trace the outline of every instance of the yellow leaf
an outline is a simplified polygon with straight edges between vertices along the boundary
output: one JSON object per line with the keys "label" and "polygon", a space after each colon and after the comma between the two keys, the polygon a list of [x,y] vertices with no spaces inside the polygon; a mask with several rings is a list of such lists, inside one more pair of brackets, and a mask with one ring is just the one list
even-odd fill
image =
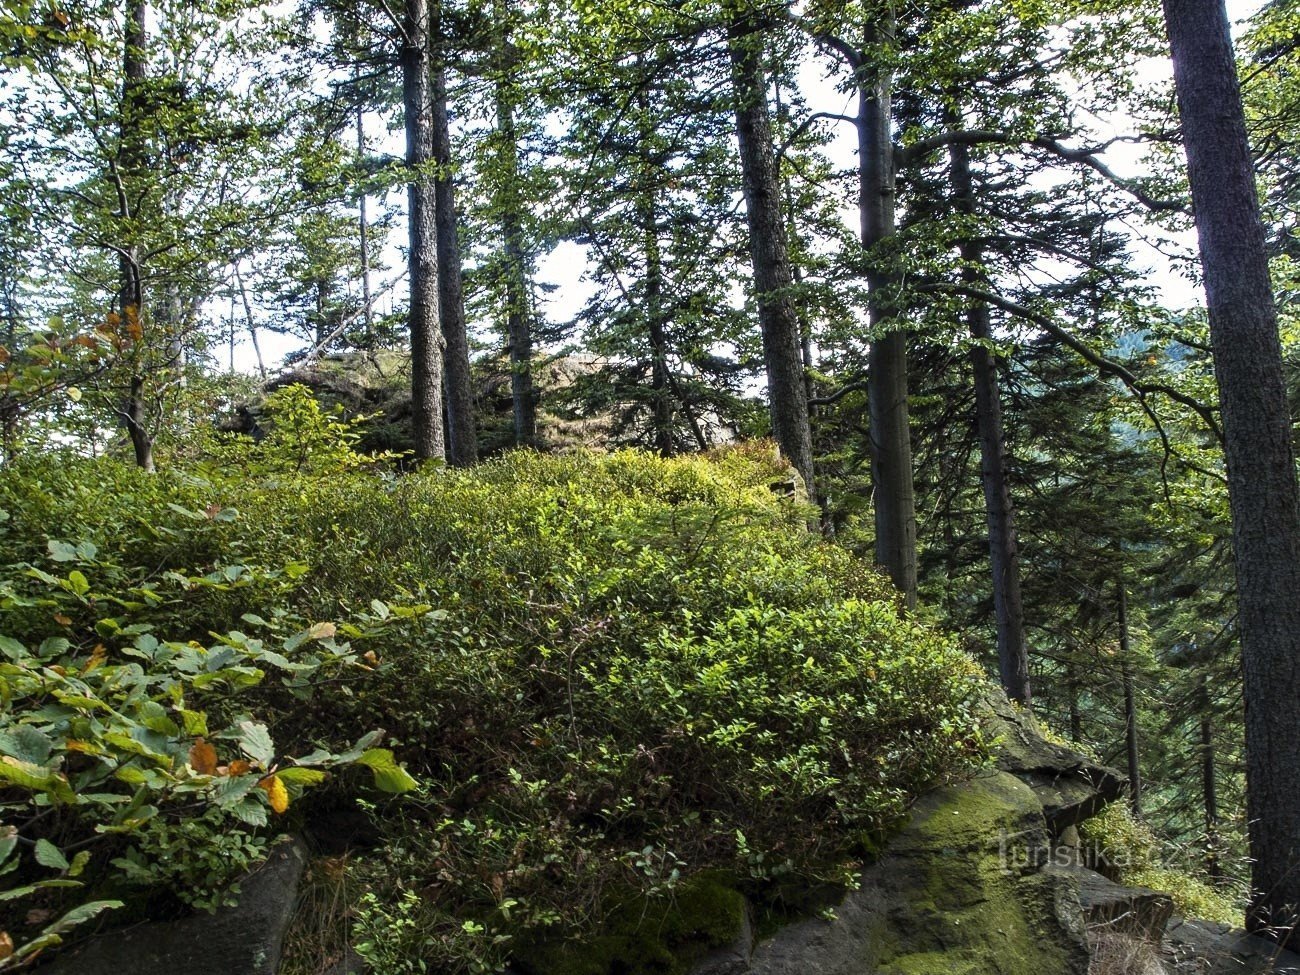
{"label": "yellow leaf", "polygon": [[58,623],[63,626],[71,626],[72,621],[69,617],[63,614],[57,613],[52,617],[56,623]]}
{"label": "yellow leaf", "polygon": [[192,746],[189,752],[189,763],[194,770],[200,774],[211,775],[217,771],[217,754],[215,748],[200,736]]}
{"label": "yellow leaf", "polygon": [[257,785],[268,793],[269,804],[274,812],[278,814],[284,813],[289,805],[289,795],[286,787],[279,777],[273,774],[264,778]]}
{"label": "yellow leaf", "polygon": [[67,388],[66,393],[68,398],[74,402],[79,402],[82,398],[82,391],[77,387],[73,386]]}
{"label": "yellow leaf", "polygon": [[90,673],[103,664],[106,660],[107,652],[103,644],[97,644],[93,650],[92,654],[83,671],[83,676]]}
{"label": "yellow leaf", "polygon": [[308,639],[315,640],[323,640],[334,636],[338,630],[333,622],[321,622],[313,625],[308,632]]}
{"label": "yellow leaf", "polygon": [[8,932],[0,932],[0,960],[8,959],[14,953],[15,947],[12,937]]}

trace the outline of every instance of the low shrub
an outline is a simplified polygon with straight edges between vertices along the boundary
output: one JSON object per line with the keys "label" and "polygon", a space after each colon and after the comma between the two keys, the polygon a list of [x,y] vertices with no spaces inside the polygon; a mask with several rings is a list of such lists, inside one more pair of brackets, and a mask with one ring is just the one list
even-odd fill
{"label": "low shrub", "polygon": [[1122,803],[1113,803],[1096,817],[1081,824],[1080,831],[1085,843],[1099,854],[1116,872],[1119,880],[1127,885],[1145,887],[1167,893],[1173,899],[1175,912],[1183,916],[1240,926],[1244,916],[1243,900],[1227,891],[1213,887],[1194,871],[1178,864],[1147,824],[1136,818],[1130,808]]}
{"label": "low shrub", "polygon": [[[133,619],[117,602],[140,604],[178,647],[193,639],[210,652],[263,653],[240,664],[287,678],[242,686],[238,705],[214,699],[223,730],[245,710],[262,716],[280,759],[381,729],[421,787],[398,799],[370,798],[366,807],[383,841],[352,861],[358,948],[384,971],[493,971],[524,938],[535,945],[590,931],[631,898],[672,899],[692,877],[719,870],[747,887],[849,882],[864,850],[897,820],[918,791],[985,758],[972,713],[982,682],[980,670],[942,635],[896,616],[893,591],[872,568],[806,531],[809,510],[769,489],[786,474],[767,445],[752,445],[717,456],[668,460],[631,452],[554,457],[518,452],[469,472],[437,470],[398,479],[356,470],[306,478],[259,454],[258,468],[149,479],[99,462],[0,474],[0,501],[11,551],[33,566],[53,543],[96,546],[92,560],[129,568],[77,622],[76,665],[84,668],[100,618]],[[337,668],[311,682],[293,680],[293,669],[308,651]],[[320,801],[335,803],[356,791],[344,774]],[[36,608],[13,605],[24,626],[50,628]],[[336,633],[282,645],[325,621]],[[185,824],[198,857],[207,827]],[[229,589],[192,584],[233,574]],[[312,800],[293,804],[310,829]],[[132,644],[115,635],[112,660]],[[103,484],[89,507],[87,481]],[[16,564],[5,578],[28,578]]]}

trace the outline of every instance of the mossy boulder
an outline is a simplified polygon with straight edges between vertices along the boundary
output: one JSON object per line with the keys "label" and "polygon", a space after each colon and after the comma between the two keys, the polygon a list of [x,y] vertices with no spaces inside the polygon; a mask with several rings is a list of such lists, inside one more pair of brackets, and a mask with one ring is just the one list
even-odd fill
{"label": "mossy boulder", "polygon": [[884,855],[862,874],[860,888],[844,899],[830,919],[811,919],[789,927],[755,948],[750,969],[754,975],[865,975],[951,975],[955,973],[1014,975],[1085,973],[1088,959],[1077,896],[1067,882],[1039,872],[1037,865],[1049,841],[1041,806],[1031,788],[1009,773],[989,770],[970,781],[932,791],[918,802],[908,823],[887,845]]}

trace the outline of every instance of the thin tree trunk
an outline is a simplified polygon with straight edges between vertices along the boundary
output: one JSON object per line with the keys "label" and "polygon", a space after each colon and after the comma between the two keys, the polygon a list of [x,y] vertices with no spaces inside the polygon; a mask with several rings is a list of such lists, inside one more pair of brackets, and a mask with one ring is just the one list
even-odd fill
{"label": "thin tree trunk", "polygon": [[439,297],[443,338],[446,346],[444,366],[446,382],[445,397],[447,409],[447,458],[453,466],[467,467],[477,463],[478,454],[473,391],[463,293],[462,267],[454,189],[452,150],[449,129],[445,55],[443,33],[440,24],[438,31],[439,44],[433,79],[433,151],[438,167],[435,185],[436,203]]}
{"label": "thin tree trunk", "polygon": [[255,354],[257,366],[260,378],[266,380],[267,374],[260,346],[256,324],[240,268],[236,262],[234,273],[237,287],[240,295],[245,316],[245,322]]}
{"label": "thin tree trunk", "polygon": [[1300,776],[1293,774],[1300,761],[1300,598],[1300,506],[1275,307],[1227,16],[1222,0],[1164,0],[1203,269],[1225,445],[1242,645],[1246,731],[1247,813],[1253,888],[1246,927],[1300,948],[1296,924],[1300,893]]}
{"label": "thin tree trunk", "polygon": [[655,182],[658,176],[651,158],[653,131],[648,93],[643,90],[637,96],[640,176],[640,185],[637,190],[636,209],[641,231],[645,264],[645,312],[651,351],[652,438],[656,449],[662,456],[671,456],[675,451],[675,439],[673,433],[673,413],[668,360],[668,341],[664,323],[662,254],[659,240],[658,213]]}
{"label": "thin tree trunk", "polygon": [[[363,299],[363,317],[367,342],[373,340],[373,303],[371,285],[371,274],[369,240],[368,205],[367,195],[363,189],[359,197],[358,208],[359,251]],[[364,163],[366,150],[362,108],[358,105],[355,120],[358,161]]]}
{"label": "thin tree trunk", "polygon": [[1139,760],[1139,745],[1131,643],[1128,615],[1128,599],[1125,585],[1121,579],[1116,581],[1117,617],[1119,636],[1119,648],[1124,701],[1126,756],[1130,790],[1130,804],[1135,814],[1141,815],[1142,784]]}
{"label": "thin tree trunk", "polygon": [[[1079,687],[1076,666],[1072,659],[1066,663],[1066,684],[1068,699],[1068,710],[1071,741],[1077,743],[1082,743],[1082,717],[1079,705]],[[1069,647],[1067,652],[1073,655],[1074,647]]]}
{"label": "thin tree trunk", "polygon": [[430,0],[406,0],[403,47],[401,56],[407,166],[412,170],[408,190],[409,251],[408,272],[410,291],[409,321],[412,363],[412,394],[414,450],[417,461],[443,460],[445,453],[442,413],[442,343],[439,321],[435,191],[429,168],[433,160],[433,129]]}
{"label": "thin tree trunk", "polygon": [[767,101],[767,84],[762,65],[763,35],[752,17],[729,3],[728,48],[731,63],[737,130],[755,288],[764,351],[773,433],[786,459],[804,480],[810,499],[816,499],[808,402],[802,358],[800,325],[791,292],[793,281],[781,205],[779,180]]}
{"label": "thin tree trunk", "polygon": [[503,242],[507,336],[511,373],[511,384],[516,444],[532,445],[537,443],[536,393],[532,371],[533,341],[531,322],[528,274],[525,256],[520,185],[522,176],[510,73],[515,65],[508,22],[508,7],[505,0],[493,0],[493,17],[498,27],[494,94],[498,147],[499,180],[498,207]]}
{"label": "thin tree trunk", "polygon": [[[895,328],[882,335],[880,330],[890,317],[886,303],[889,275],[872,262],[867,269],[869,317],[873,337],[868,354],[870,423],[876,535],[875,556],[903,595],[907,609],[915,608],[917,597],[916,519],[908,399],[908,362],[905,330]],[[895,178],[891,121],[892,75],[887,67],[873,67],[860,53],[855,64],[858,89],[859,191],[860,233],[863,250],[868,252],[895,234]],[[892,39],[893,23],[887,17],[884,23],[867,29],[862,51],[872,51]]]}
{"label": "thin tree trunk", "polygon": [[[1007,478],[1005,445],[996,360],[990,348],[992,332],[988,305],[974,301],[965,315],[973,342],[970,353],[972,365],[981,460],[981,476],[985,503],[1001,684],[1010,698],[1028,707],[1032,704],[1028,652],[1025,639],[1015,515]],[[958,213],[975,214],[975,194],[967,145],[954,144],[950,149],[952,179]],[[983,251],[976,242],[961,242],[962,280],[980,287],[987,287],[983,267]]]}
{"label": "thin tree trunk", "polygon": [[[144,174],[145,150],[142,141],[145,84],[147,68],[147,4],[142,0],[126,0],[123,57],[123,88],[117,164],[119,187],[120,216],[124,223],[138,218],[130,195]],[[154,471],[153,438],[149,431],[144,396],[145,378],[143,372],[145,305],[139,246],[125,233],[119,249],[119,310],[122,326],[132,340],[131,366],[133,370],[121,415],[133,448],[135,464],[146,471]]]}
{"label": "thin tree trunk", "polygon": [[1198,680],[1197,700],[1200,713],[1199,744],[1205,830],[1205,865],[1208,874],[1215,880],[1221,879],[1223,874],[1220,858],[1220,847],[1216,755],[1213,734],[1213,718],[1211,700],[1205,675],[1201,674]]}

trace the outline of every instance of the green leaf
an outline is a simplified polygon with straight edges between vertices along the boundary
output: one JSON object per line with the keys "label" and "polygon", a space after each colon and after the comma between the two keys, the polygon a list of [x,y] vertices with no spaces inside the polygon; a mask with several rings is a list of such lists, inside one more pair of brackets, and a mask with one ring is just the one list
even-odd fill
{"label": "green leaf", "polygon": [[17,847],[18,843],[18,832],[17,828],[11,825],[0,827],[0,864],[5,863]]}
{"label": "green leaf", "polygon": [[319,784],[327,777],[325,772],[321,770],[296,766],[280,769],[276,774],[287,783],[300,785],[305,787]]}
{"label": "green leaf", "polygon": [[47,839],[41,838],[36,841],[34,854],[37,862],[43,866],[62,871],[70,869],[70,863],[59,849]]}
{"label": "green leaf", "polygon": [[10,659],[16,661],[21,661],[30,657],[30,653],[23,643],[8,636],[0,635],[0,653],[2,653]]}
{"label": "green leaf", "polygon": [[413,777],[397,764],[392,752],[386,749],[370,749],[356,759],[357,763],[368,767],[372,770],[376,787],[385,792],[400,794],[414,789],[418,784]]}
{"label": "green leaf", "polygon": [[31,725],[19,725],[0,733],[0,754],[9,755],[24,762],[43,766],[48,760],[52,752],[54,744],[49,737]]}
{"label": "green leaf", "polygon": [[89,902],[74,908],[53,924],[46,928],[43,934],[61,934],[93,918],[104,911],[121,908],[124,902],[113,900],[102,900]]}
{"label": "green leaf", "polygon": [[78,596],[84,596],[90,589],[90,585],[85,575],[78,570],[74,570],[68,574],[68,586],[73,593]]}
{"label": "green leaf", "polygon": [[68,872],[69,877],[79,877],[89,862],[91,857],[90,851],[86,850],[82,850],[76,854],[71,862]]}
{"label": "green leaf", "polygon": [[70,562],[77,561],[79,556],[76,547],[66,542],[54,540],[47,541],[47,548],[50,554],[51,559],[56,562]]}
{"label": "green leaf", "polygon": [[271,764],[274,758],[274,746],[266,726],[261,723],[245,720],[238,723],[238,742],[245,754],[265,768]]}
{"label": "green leaf", "polygon": [[0,761],[0,779],[26,789],[47,794],[59,802],[74,803],[77,797],[66,780],[56,773],[36,765],[18,760],[10,756],[4,756]]}

